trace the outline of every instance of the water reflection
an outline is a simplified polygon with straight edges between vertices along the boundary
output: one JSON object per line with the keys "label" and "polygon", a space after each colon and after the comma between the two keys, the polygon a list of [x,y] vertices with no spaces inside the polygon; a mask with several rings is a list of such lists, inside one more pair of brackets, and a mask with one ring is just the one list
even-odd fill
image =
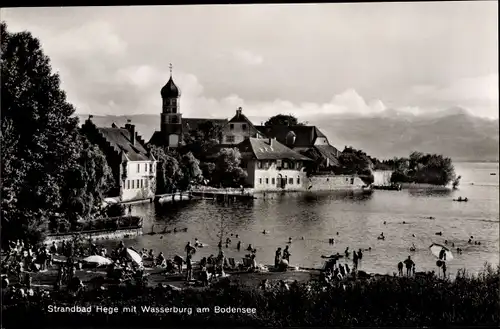
{"label": "water reflection", "polygon": [[[412,256],[417,264],[417,270],[435,270],[435,260],[428,250],[430,243],[442,243],[446,240],[465,250],[449,266],[450,272],[465,266],[472,271],[481,269],[485,261],[499,264],[499,238],[498,182],[496,186],[483,186],[487,184],[495,184],[495,179],[481,172],[478,177],[463,170],[459,174],[471,181],[482,182],[481,186],[467,185],[461,186],[459,191],[439,191],[426,189],[395,191],[377,191],[369,195],[345,192],[329,193],[317,193],[269,194],[247,202],[237,202],[226,205],[209,200],[197,200],[159,205],[147,204],[133,207],[133,213],[145,217],[145,232],[149,232],[154,224],[158,233],[168,229],[171,234],[146,235],[128,242],[140,248],[144,247],[162,251],[167,255],[173,255],[182,251],[186,242],[196,238],[209,245],[195,254],[197,259],[217,252],[218,228],[221,221],[226,223],[230,233],[239,235],[225,251],[228,256],[238,260],[246,253],[236,251],[237,240],[241,240],[244,247],[251,243],[256,247],[258,260],[265,264],[272,264],[276,247],[284,247],[289,237],[293,238],[291,263],[311,267],[322,266],[321,255],[344,251],[346,247],[353,249],[372,247],[372,251],[365,254],[360,269],[377,272],[392,272],[398,262],[409,256],[409,248],[413,242],[418,248]],[[472,201],[465,203],[451,202],[458,195],[467,196]],[[481,245],[468,245],[467,240],[472,235],[481,241]],[[387,237],[385,241],[376,240],[381,231]],[[173,233],[174,229],[187,228],[187,232]],[[335,238],[336,244],[331,246],[328,242],[328,238]],[[442,230],[443,236],[434,235]],[[261,234],[264,229],[270,234]]]}

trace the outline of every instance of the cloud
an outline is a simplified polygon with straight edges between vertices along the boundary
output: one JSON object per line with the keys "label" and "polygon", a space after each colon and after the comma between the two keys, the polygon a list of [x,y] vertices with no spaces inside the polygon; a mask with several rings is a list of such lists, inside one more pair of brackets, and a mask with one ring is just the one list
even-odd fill
{"label": "cloud", "polygon": [[[455,106],[460,106],[470,110],[472,114],[498,118],[498,74],[453,79],[447,84],[432,83],[412,86],[403,83],[402,92],[387,89],[382,97],[370,87],[378,84],[367,78],[366,83],[357,83],[353,78],[357,71],[348,69],[349,65],[363,65],[355,59],[341,61],[334,57],[321,57],[322,52],[310,49],[308,53],[293,52],[278,40],[268,49],[259,49],[257,44],[245,44],[243,36],[234,37],[233,43],[213,42],[213,48],[201,56],[196,55],[196,51],[184,54],[187,45],[163,49],[161,42],[154,38],[149,39],[138,29],[132,29],[140,36],[141,43],[126,34],[120,26],[104,19],[94,19],[80,25],[66,28],[50,27],[33,23],[8,23],[9,29],[15,31],[27,29],[42,41],[43,49],[50,58],[54,69],[60,72],[63,89],[67,90],[68,100],[74,104],[78,113],[126,115],[131,114],[159,114],[161,110],[160,90],[169,78],[168,60],[162,59],[164,52],[180,65],[174,67],[174,79],[182,93],[180,107],[185,117],[231,117],[240,105],[248,116],[269,116],[280,113],[291,113],[299,117],[329,114],[359,114],[364,115],[383,114],[389,106],[395,112],[419,115]],[[323,75],[308,68],[318,62],[325,66],[340,62],[345,63],[347,74],[341,75],[342,67],[322,67]],[[305,55],[315,55],[304,60],[308,67],[296,67],[292,70],[281,64],[288,60],[295,64]],[[182,43],[183,38],[165,43],[170,45]],[[347,54],[364,54],[350,49]],[[220,86],[218,92],[214,92],[214,84]],[[399,86],[399,79],[390,82]],[[406,99],[401,100],[400,94],[406,94]],[[198,39],[191,37],[189,45]],[[304,80],[308,83],[307,89],[303,87]],[[194,58],[193,63],[183,58]],[[247,29],[247,34],[254,30]],[[245,37],[254,40],[252,36]]]}
{"label": "cloud", "polygon": [[471,114],[478,116],[492,118],[498,118],[499,98],[498,90],[499,86],[499,75],[498,77],[498,73],[475,77],[467,77],[455,80],[447,85],[442,86],[436,85],[418,85],[413,87],[410,91],[415,102],[421,99],[425,99],[427,103],[433,103],[442,107],[448,107],[459,106],[465,108]]}
{"label": "cloud", "polygon": [[236,60],[237,60],[243,64],[254,66],[255,65],[259,65],[263,63],[263,57],[246,50],[240,50],[242,49],[238,50],[234,50],[233,49],[232,54]]}

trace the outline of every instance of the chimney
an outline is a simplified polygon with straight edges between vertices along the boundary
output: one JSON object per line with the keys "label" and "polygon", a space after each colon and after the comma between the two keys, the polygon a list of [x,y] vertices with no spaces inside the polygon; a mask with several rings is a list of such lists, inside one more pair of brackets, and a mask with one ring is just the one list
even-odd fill
{"label": "chimney", "polygon": [[126,125],[125,124],[125,128],[129,131],[130,135],[130,141],[132,145],[135,145],[136,140],[136,136],[135,125],[131,124],[131,120],[129,118]]}
{"label": "chimney", "polygon": [[242,107],[239,107],[236,112],[236,115],[239,116],[242,114]]}

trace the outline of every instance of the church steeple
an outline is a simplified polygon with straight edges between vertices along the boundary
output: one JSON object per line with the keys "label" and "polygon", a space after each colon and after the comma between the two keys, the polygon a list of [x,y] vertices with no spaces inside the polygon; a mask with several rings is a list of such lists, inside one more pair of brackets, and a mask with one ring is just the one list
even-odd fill
{"label": "church steeple", "polygon": [[169,65],[170,73],[170,77],[168,81],[161,90],[162,103],[161,126],[162,134],[168,139],[170,147],[177,147],[181,141],[182,133],[182,115],[179,109],[179,99],[181,94],[179,89],[174,83],[172,75],[172,64]]}

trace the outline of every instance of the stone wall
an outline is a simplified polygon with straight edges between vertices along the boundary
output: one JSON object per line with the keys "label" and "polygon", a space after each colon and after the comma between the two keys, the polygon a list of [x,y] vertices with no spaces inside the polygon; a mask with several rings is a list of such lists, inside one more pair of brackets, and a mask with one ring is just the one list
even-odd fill
{"label": "stone wall", "polygon": [[391,185],[390,179],[393,172],[392,170],[375,170],[374,172],[373,170],[374,180],[373,184],[377,186],[386,186]]}
{"label": "stone wall", "polygon": [[346,190],[360,190],[366,185],[360,178],[356,176],[344,175],[315,175],[308,178],[306,185],[306,189],[310,191],[323,191]]}
{"label": "stone wall", "polygon": [[[142,228],[135,228],[131,229],[108,230],[91,231],[79,233],[84,239],[88,240],[89,238],[93,241],[100,240],[119,239],[138,236],[143,234]],[[64,234],[50,235],[45,239],[44,244],[52,244],[52,242],[61,243],[59,242],[71,240],[77,234],[74,233],[70,234]]]}

